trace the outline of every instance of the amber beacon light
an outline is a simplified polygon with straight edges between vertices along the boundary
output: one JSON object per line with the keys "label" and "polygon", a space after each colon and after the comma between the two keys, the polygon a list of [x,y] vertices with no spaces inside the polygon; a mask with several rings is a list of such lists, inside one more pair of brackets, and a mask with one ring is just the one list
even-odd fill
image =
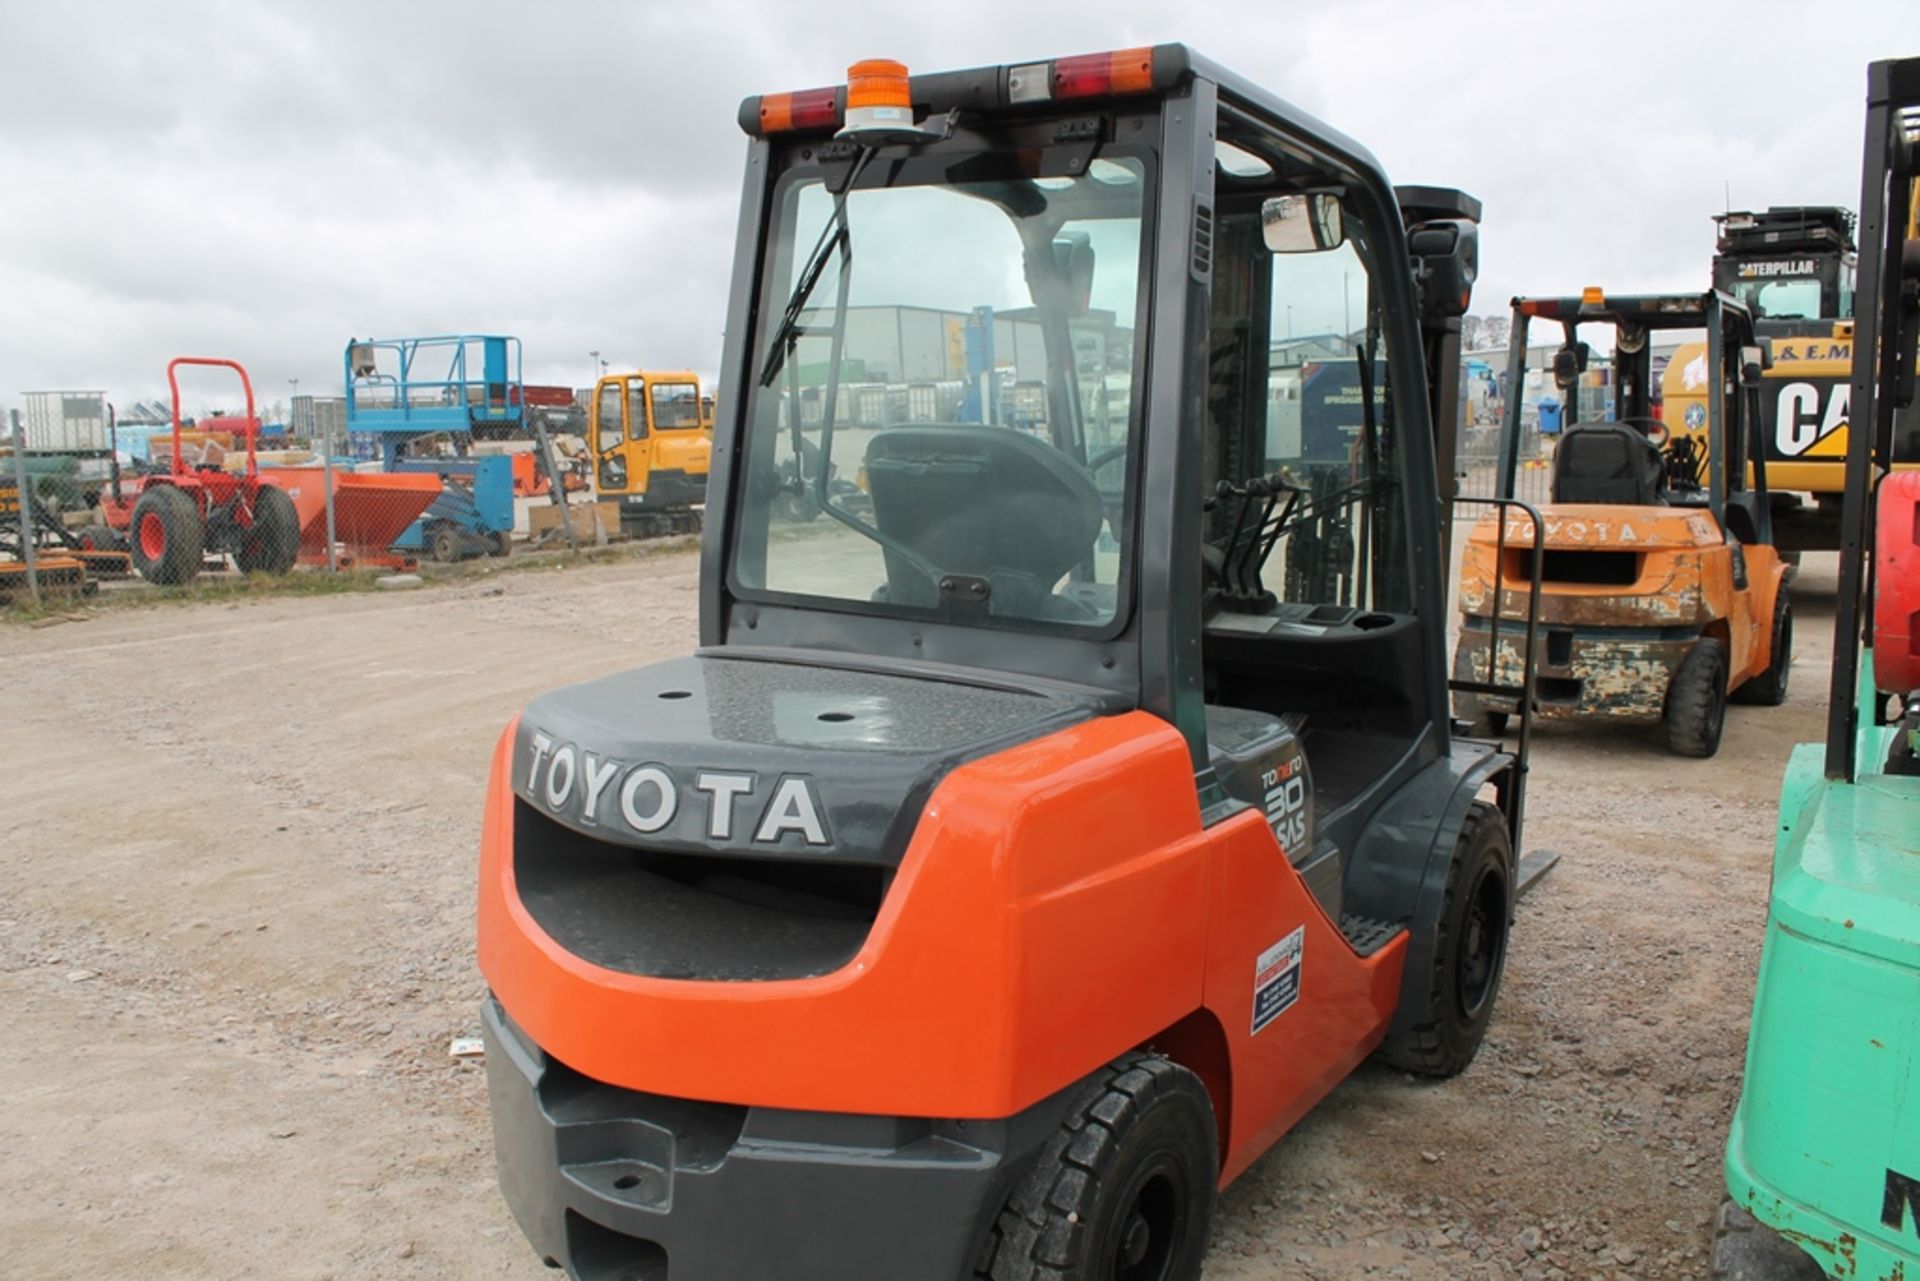
{"label": "amber beacon light", "polygon": [[885,59],[868,59],[849,66],[846,95],[845,122],[839,136],[873,142],[903,134],[916,134],[907,67],[896,61]]}

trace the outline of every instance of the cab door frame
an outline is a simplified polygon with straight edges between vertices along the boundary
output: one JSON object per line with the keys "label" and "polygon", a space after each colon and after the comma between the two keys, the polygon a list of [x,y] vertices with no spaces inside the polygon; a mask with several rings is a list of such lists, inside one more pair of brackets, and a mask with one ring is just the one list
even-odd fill
{"label": "cab door frame", "polygon": [[[653,432],[644,407],[647,395],[647,379],[641,374],[608,374],[601,377],[596,384],[591,404],[589,429],[593,453],[596,488],[603,495],[627,497],[646,493]],[[610,390],[618,396],[619,415],[617,440],[609,446],[605,438],[607,405],[606,398]],[[635,433],[632,412],[636,387],[643,407],[639,433]],[[622,467],[622,479],[616,484],[608,480],[607,464],[616,458]]]}

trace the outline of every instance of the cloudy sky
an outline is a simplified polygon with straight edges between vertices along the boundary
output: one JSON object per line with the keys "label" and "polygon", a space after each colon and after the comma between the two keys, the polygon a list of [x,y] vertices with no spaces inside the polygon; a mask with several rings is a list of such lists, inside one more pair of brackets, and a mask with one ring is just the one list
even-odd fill
{"label": "cloudy sky", "polygon": [[617,365],[716,370],[745,144],[734,115],[745,94],[834,83],[857,57],[890,56],[927,71],[1182,39],[1370,145],[1394,181],[1463,185],[1486,203],[1478,311],[1499,311],[1513,292],[1705,286],[1713,213],[1733,203],[1857,203],[1866,62],[1920,51],[1915,1],[1559,4],[1527,0],[1415,4],[1340,0],[1174,6],[1163,0],[932,5],[886,0],[473,3],[11,2],[0,14],[0,408],[26,389],[104,387],[120,402],[161,395],[169,355],[228,354],[249,364],[266,403],[300,389],[337,393],[348,336],[506,331],[524,339],[528,381],[586,382],[594,349]]}

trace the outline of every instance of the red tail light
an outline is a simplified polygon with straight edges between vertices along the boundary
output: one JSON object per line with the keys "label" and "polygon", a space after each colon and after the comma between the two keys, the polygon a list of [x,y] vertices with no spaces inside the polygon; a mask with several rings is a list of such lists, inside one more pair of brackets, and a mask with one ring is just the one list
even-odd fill
{"label": "red tail light", "polygon": [[766,134],[836,128],[841,122],[840,91],[836,86],[800,91],[765,95],[760,101],[759,114],[762,132]]}
{"label": "red tail light", "polygon": [[1053,65],[1053,96],[1057,99],[1100,97],[1151,92],[1153,85],[1153,51],[1150,46],[1113,52],[1056,59]]}

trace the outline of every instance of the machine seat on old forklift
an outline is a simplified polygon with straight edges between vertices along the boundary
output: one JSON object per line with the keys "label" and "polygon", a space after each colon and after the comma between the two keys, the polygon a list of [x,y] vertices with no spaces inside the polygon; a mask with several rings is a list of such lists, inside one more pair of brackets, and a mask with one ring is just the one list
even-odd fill
{"label": "machine seat on old forklift", "polygon": [[[996,615],[1069,620],[1085,618],[1086,610],[1071,599],[1052,595],[1053,586],[1090,555],[1103,518],[1100,494],[1089,472],[1059,451],[1015,429],[985,426],[929,424],[889,429],[871,438],[865,455],[877,529],[943,573],[980,577],[989,584],[989,607]],[[910,557],[887,550],[888,598],[897,603],[938,607],[942,586]]]}
{"label": "machine seat on old forklift", "polygon": [[1590,422],[1573,425],[1565,435],[1555,451],[1552,496],[1553,503],[1658,505],[1663,501],[1663,467],[1659,449],[1640,431],[1619,423]]}

